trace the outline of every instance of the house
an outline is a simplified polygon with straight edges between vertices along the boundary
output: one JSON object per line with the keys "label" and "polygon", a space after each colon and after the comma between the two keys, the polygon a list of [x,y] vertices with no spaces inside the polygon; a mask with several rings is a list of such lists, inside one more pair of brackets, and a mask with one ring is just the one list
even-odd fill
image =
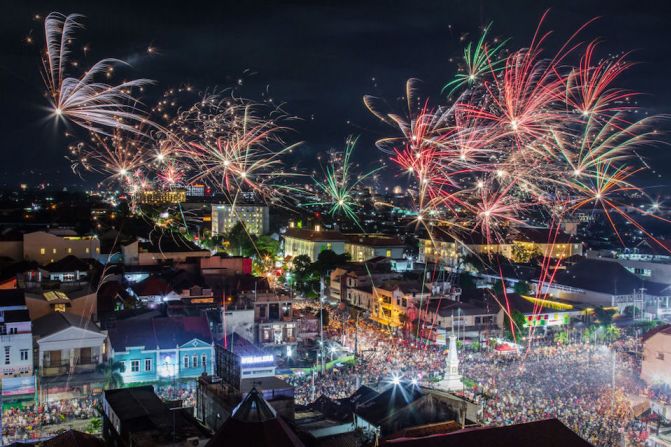
{"label": "house", "polygon": [[151,238],[138,240],[133,241],[122,247],[125,265],[136,265],[147,266],[165,264],[174,264],[185,263],[189,259],[205,258],[210,256],[210,251],[202,249],[186,239],[173,237],[164,237],[152,236]]}
{"label": "house", "polygon": [[205,445],[211,434],[186,411],[180,407],[176,408],[171,408],[156,395],[152,386],[135,387],[110,390],[105,390],[102,397],[103,421],[103,427],[102,432],[105,445],[120,447],[143,446],[178,446],[201,447]]}
{"label": "house", "polygon": [[149,277],[139,282],[132,285],[131,287],[136,297],[143,303],[150,307],[156,307],[167,301],[174,300],[180,300],[180,295],[173,290],[173,288],[167,280],[159,276],[149,276]]}
{"label": "house", "polygon": [[232,445],[246,445],[258,447],[305,447],[303,443],[292,429],[264,398],[256,388],[252,388],[243,400],[233,411],[231,416],[219,429],[208,443],[206,447],[220,447]]}
{"label": "house", "polygon": [[49,232],[43,231],[39,231],[23,234],[23,255],[24,259],[37,262],[42,265],[55,262],[69,255],[73,255],[79,258],[88,259],[96,259],[100,252],[100,242],[96,236],[86,235],[79,235],[75,232],[70,230],[50,230]]}
{"label": "house", "polygon": [[103,440],[96,436],[71,429],[68,430],[38,444],[39,447],[105,447]]}
{"label": "house", "polygon": [[[348,263],[332,270],[330,274],[329,289],[329,297],[333,300],[339,301],[344,300],[349,301],[348,296],[348,290],[352,288],[358,288],[380,283],[387,280],[399,278],[400,274],[391,271],[390,264],[386,258],[374,258],[362,263]],[[383,262],[382,260],[387,260],[387,262]]]}
{"label": "house", "polygon": [[441,344],[445,344],[447,332],[454,330],[460,337],[477,338],[484,332],[498,331],[497,316],[499,308],[489,310],[473,304],[444,299],[442,300],[431,300],[426,307],[419,309],[419,318],[424,329],[422,336],[430,339]]}
{"label": "house", "polygon": [[345,251],[345,245],[346,237],[338,231],[323,230],[318,223],[313,230],[294,228],[288,228],[283,236],[284,240],[284,252],[285,256],[293,258],[302,255],[307,255],[313,261],[317,260],[320,253],[325,250],[331,250],[338,254],[343,254]]}
{"label": "house", "polygon": [[586,307],[578,304],[560,300],[546,299],[541,299],[529,296],[524,296],[514,293],[508,293],[504,296],[497,297],[499,303],[497,316],[496,318],[497,324],[500,329],[507,329],[505,319],[507,312],[503,307],[509,307],[511,315],[516,311],[524,315],[525,321],[523,329],[533,327],[546,331],[550,328],[556,328],[569,325],[572,319],[577,318],[581,318],[585,315]]}
{"label": "house", "polygon": [[298,325],[293,316],[293,299],[291,296],[273,291],[259,292],[248,292],[240,295],[240,300],[248,302],[254,306],[255,337],[254,341],[260,346],[271,347],[277,347],[291,345],[296,345],[298,336]]}
{"label": "house", "polygon": [[0,290],[0,351],[2,366],[0,370],[0,378],[29,376],[33,374],[33,352],[32,325],[23,290],[17,289]]}
{"label": "house", "polygon": [[419,238],[419,252],[418,261],[421,263],[432,263],[449,267],[456,266],[459,260],[460,253],[458,244],[453,237],[437,230],[430,238]]}
{"label": "house", "polygon": [[91,275],[92,268],[91,264],[73,255],[69,255],[59,260],[48,264],[43,269],[46,273],[45,277],[50,281],[61,283],[61,287],[66,286],[80,286],[88,283]]}
{"label": "house", "polygon": [[207,320],[204,316],[190,317],[161,317],[148,320],[142,319],[119,320],[109,328],[109,357],[113,363],[120,362],[123,366],[122,376],[125,383],[146,382],[199,377],[202,373],[213,374],[214,349],[212,338]]}
{"label": "house", "polygon": [[651,330],[643,336],[643,357],[641,369],[641,379],[645,381],[648,385],[656,385],[663,384],[667,386],[671,386],[671,324],[666,324]]}
{"label": "house", "polygon": [[371,315],[371,319],[381,324],[396,327],[403,326],[407,320],[413,321],[417,315],[417,310],[432,297],[431,290],[429,286],[420,282],[414,281],[409,281],[389,280],[377,286],[373,286],[373,305]]}
{"label": "house", "polygon": [[106,333],[100,330],[96,324],[80,315],[64,312],[52,312],[33,321],[33,336],[37,346],[37,354],[40,377],[47,377],[88,373],[95,371],[97,366],[104,362]]}
{"label": "house", "polygon": [[203,276],[230,276],[243,274],[248,275],[252,273],[252,262],[251,258],[236,256],[228,257],[220,255],[215,255],[215,256],[200,258],[200,271]]}
{"label": "house", "polygon": [[85,320],[97,319],[97,292],[86,286],[86,287],[74,290],[62,290],[58,289],[50,290],[30,290],[25,293],[26,301],[31,317],[34,320],[54,312],[67,312],[78,316]]}

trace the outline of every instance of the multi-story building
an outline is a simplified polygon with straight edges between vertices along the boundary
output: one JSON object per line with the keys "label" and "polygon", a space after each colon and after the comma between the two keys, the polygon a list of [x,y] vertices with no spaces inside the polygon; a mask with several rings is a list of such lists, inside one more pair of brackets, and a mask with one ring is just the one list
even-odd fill
{"label": "multi-story building", "polygon": [[125,383],[149,382],[197,377],[204,373],[212,374],[214,370],[214,345],[207,319],[203,316],[197,317],[162,317],[149,320],[121,320],[109,329],[109,344],[108,351],[112,362],[121,362],[124,366],[122,376]]}
{"label": "multi-story building", "polygon": [[345,245],[346,237],[338,231],[323,230],[319,224],[312,230],[296,228],[288,228],[284,235],[284,255],[294,258],[301,255],[308,255],[312,261],[316,260],[321,252],[325,250],[331,250],[338,254],[343,254],[345,251]]}
{"label": "multi-story building", "polygon": [[33,347],[31,322],[23,291],[18,289],[0,290],[0,352],[2,365],[0,378],[28,376],[33,374]]}
{"label": "multi-story building", "polygon": [[276,366],[274,357],[272,353],[256,346],[250,341],[242,337],[235,333],[230,333],[224,340],[224,342],[215,346],[216,366],[215,372],[217,376],[221,378],[228,384],[240,390],[243,380],[274,376],[276,371]]}
{"label": "multi-story building", "polygon": [[269,292],[245,294],[242,298],[248,300],[253,298],[254,308],[254,319],[256,328],[255,333],[255,341],[259,346],[276,347],[296,344],[298,335],[298,324],[293,318],[292,298],[288,295],[278,294],[271,291]]}
{"label": "multi-story building", "polygon": [[106,333],[100,330],[96,324],[78,315],[64,312],[53,312],[33,321],[33,334],[36,340],[40,377],[68,376],[76,374],[93,372],[99,364],[103,363],[105,350]]}
{"label": "multi-story building", "polygon": [[363,287],[381,283],[387,280],[401,277],[401,274],[391,271],[389,262],[367,262],[365,263],[350,263],[344,266],[333,269],[330,274],[329,291],[329,297],[333,300],[344,300],[351,302],[347,292],[351,289]]}
{"label": "multi-story building", "polygon": [[147,190],[136,193],[136,199],[138,203],[148,205],[175,204],[185,202],[187,194],[185,189],[176,189],[172,190]]}
{"label": "multi-story building", "polygon": [[671,323],[657,327],[643,336],[643,357],[641,371],[641,378],[649,385],[662,385],[671,386]]}
{"label": "multi-story building", "polygon": [[450,237],[438,232],[430,238],[419,238],[419,262],[426,263],[433,263],[449,267],[456,265],[459,259],[459,252],[457,242]]}
{"label": "multi-story building", "polygon": [[404,242],[400,238],[376,234],[345,234],[346,240],[344,250],[350,254],[353,261],[361,262],[378,257],[386,257],[392,259],[402,259],[405,246]]}
{"label": "multi-story building", "polygon": [[241,204],[212,204],[212,235],[223,235],[228,233],[238,222],[242,223],[250,234],[257,235],[267,234],[269,231],[269,210],[268,206],[261,204]]}
{"label": "multi-story building", "polygon": [[381,324],[394,327],[398,327],[402,326],[409,320],[413,320],[417,315],[417,310],[432,297],[430,289],[421,283],[412,281],[402,281],[390,280],[372,288],[373,294],[373,307],[370,315],[371,319]]}
{"label": "multi-story building", "polygon": [[54,230],[49,232],[41,231],[30,233],[26,233],[23,237],[23,255],[26,260],[35,261],[42,265],[52,263],[61,259],[69,255],[73,255],[79,258],[86,259],[94,259],[100,254],[100,240],[95,236],[91,236],[87,235],[81,236],[72,231],[58,231]]}

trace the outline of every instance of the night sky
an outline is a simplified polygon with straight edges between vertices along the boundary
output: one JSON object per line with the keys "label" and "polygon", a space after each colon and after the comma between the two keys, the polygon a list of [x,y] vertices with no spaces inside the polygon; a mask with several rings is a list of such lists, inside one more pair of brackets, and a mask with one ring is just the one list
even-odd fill
{"label": "night sky", "polygon": [[[179,1],[173,6],[167,0],[153,4],[137,0],[97,2],[6,2],[0,34],[1,129],[0,186],[46,179],[65,185],[78,182],[64,157],[67,140],[62,137],[64,127],[56,128],[45,116],[42,81],[39,72],[39,54],[43,37],[42,24],[33,20],[34,13],[45,15],[51,11],[84,13],[86,29],[78,34],[79,43],[92,46],[86,65],[108,56],[123,59],[133,64],[129,76],[156,79],[153,95],[188,82],[199,89],[230,86],[242,78],[241,95],[261,100],[270,97],[292,115],[302,117],[292,138],[304,142],[297,159],[305,167],[313,166],[316,153],[341,145],[348,135],[361,135],[357,158],[371,167],[382,154],[372,145],[375,138],[391,133],[364,108],[361,97],[368,93],[394,100],[402,95],[405,80],[410,77],[423,79],[423,95],[438,98],[442,86],[451,78],[457,66],[448,59],[460,56],[465,42],[478,37],[481,27],[493,20],[492,35],[512,38],[508,46],[516,49],[528,43],[545,8],[552,8],[545,29],[555,30],[548,47],[558,46],[581,24],[596,16],[602,17],[583,34],[584,39],[603,38],[602,52],[633,50],[632,59],[641,62],[622,79],[619,85],[645,93],[638,102],[651,113],[671,113],[671,3],[656,1],[464,1],[340,2]],[[647,153],[655,165],[666,171],[661,179],[648,179],[648,185],[668,184],[671,166],[668,148],[662,147]],[[27,45],[24,38],[32,31],[36,45]],[[146,51],[151,44],[160,54],[149,56]]]}

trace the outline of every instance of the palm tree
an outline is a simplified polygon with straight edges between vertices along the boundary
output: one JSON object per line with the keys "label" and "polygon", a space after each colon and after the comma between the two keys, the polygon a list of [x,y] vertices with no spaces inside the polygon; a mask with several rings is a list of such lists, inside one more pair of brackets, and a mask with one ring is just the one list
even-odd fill
{"label": "palm tree", "polygon": [[104,373],[104,389],[114,389],[123,387],[124,383],[123,379],[122,374],[125,370],[123,362],[114,362],[112,361],[106,364],[100,364],[97,369],[99,373]]}

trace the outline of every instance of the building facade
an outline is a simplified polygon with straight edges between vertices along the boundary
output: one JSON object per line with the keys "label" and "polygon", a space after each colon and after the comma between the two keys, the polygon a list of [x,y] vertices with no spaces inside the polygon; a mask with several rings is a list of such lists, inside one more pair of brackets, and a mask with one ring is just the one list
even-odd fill
{"label": "building facade", "polygon": [[100,254],[100,240],[95,236],[80,236],[73,232],[64,232],[60,234],[50,232],[39,231],[31,233],[24,234],[23,245],[23,255],[26,260],[35,261],[42,265],[48,264],[59,260],[69,255],[73,255],[79,258],[86,259],[94,259]]}
{"label": "building facade", "polygon": [[269,210],[268,206],[260,204],[237,204],[233,205],[225,204],[212,204],[212,235],[223,235],[228,234],[233,227],[239,222],[243,224],[249,233],[255,235],[269,234]]}
{"label": "building facade", "polygon": [[0,351],[2,366],[0,370],[0,378],[28,376],[33,374],[33,354],[32,327],[23,292],[17,289],[0,290]]}
{"label": "building facade", "polygon": [[294,258],[301,255],[307,255],[313,261],[317,260],[320,253],[325,250],[331,250],[338,254],[343,254],[345,251],[345,236],[338,231],[332,231],[322,230],[320,226],[316,225],[314,230],[301,229],[297,228],[289,228],[284,235],[284,250],[285,256]]}
{"label": "building facade", "polygon": [[214,370],[214,346],[206,317],[162,317],[149,320],[133,320],[121,321],[109,329],[109,345],[108,349],[112,363],[120,362],[122,366],[122,374],[125,383],[149,382],[198,377],[203,373],[212,374]]}
{"label": "building facade", "polygon": [[671,386],[671,325],[667,324],[656,328],[647,333],[643,338],[643,357],[641,371],[641,378],[649,385],[664,385]]}

